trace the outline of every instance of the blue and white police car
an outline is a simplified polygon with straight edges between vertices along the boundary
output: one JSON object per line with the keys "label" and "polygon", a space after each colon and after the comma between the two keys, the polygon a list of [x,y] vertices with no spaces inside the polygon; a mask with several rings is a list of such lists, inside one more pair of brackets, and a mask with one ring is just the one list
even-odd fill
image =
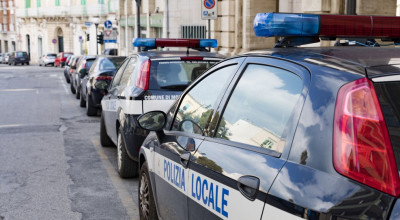
{"label": "blue and white police car", "polygon": [[[218,42],[214,39],[151,39],[135,38],[133,44],[136,47],[143,48],[143,51],[127,57],[116,73],[108,89],[108,93],[103,97],[101,102],[102,110],[101,115],[100,138],[102,146],[116,145],[118,153],[118,171],[121,177],[125,178],[138,176],[138,156],[140,147],[148,132],[138,127],[136,123],[136,117],[145,112],[153,110],[167,111],[173,103],[187,86],[204,72],[208,68],[223,59],[223,56],[214,53],[208,52],[207,47],[216,47]],[[153,50],[160,47],[176,47],[185,48],[184,51],[161,51]]]}
{"label": "blue and white police car", "polygon": [[266,37],[283,36],[275,49],[253,52],[229,59],[215,65],[189,86],[166,114],[160,111],[152,111],[137,117],[140,127],[151,131],[143,143],[139,155],[139,209],[141,219],[364,219],[400,219],[400,95],[400,53],[398,48],[386,47],[355,47],[302,48],[295,45],[317,42],[321,39],[353,38],[368,39],[368,45],[377,46],[380,38],[390,42],[385,43],[395,45],[400,42],[400,17],[355,16],[265,13],[256,15],[254,29],[257,35]]}

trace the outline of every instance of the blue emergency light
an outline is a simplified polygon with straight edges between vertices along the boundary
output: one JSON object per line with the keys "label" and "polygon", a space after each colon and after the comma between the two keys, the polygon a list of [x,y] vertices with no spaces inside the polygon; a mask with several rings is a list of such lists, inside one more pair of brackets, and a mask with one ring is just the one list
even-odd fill
{"label": "blue emergency light", "polygon": [[196,48],[203,48],[210,47],[215,48],[219,45],[218,44],[216,39],[172,39],[152,38],[134,38],[133,41],[133,46],[136,47],[156,48],[159,47],[177,47]]}
{"label": "blue emergency light", "polygon": [[400,17],[392,16],[393,17],[383,16],[363,16],[351,15],[311,14],[269,13],[258,13],[254,20],[254,29],[256,36],[267,37],[317,37],[334,38],[338,37],[359,38],[381,38],[398,40],[400,37]]}

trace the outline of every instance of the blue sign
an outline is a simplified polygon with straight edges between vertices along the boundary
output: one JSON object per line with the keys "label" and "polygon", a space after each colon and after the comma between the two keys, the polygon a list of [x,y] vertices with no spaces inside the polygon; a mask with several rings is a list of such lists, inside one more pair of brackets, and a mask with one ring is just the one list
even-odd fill
{"label": "blue sign", "polygon": [[112,28],[112,22],[109,20],[105,21],[104,24],[105,28],[109,29]]}

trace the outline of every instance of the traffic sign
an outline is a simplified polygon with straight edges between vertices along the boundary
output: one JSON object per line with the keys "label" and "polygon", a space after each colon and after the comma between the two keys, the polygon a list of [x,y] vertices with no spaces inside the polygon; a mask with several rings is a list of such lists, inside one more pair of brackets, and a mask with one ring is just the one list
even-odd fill
{"label": "traffic sign", "polygon": [[111,29],[112,27],[112,22],[109,20],[108,20],[104,22],[104,27],[108,29]]}
{"label": "traffic sign", "polygon": [[90,28],[90,27],[92,24],[92,22],[85,22],[85,26],[88,28]]}
{"label": "traffic sign", "polygon": [[217,0],[201,0],[201,18],[202,20],[217,19],[218,15],[217,14]]}
{"label": "traffic sign", "polygon": [[118,33],[116,28],[111,28],[113,29],[105,29],[104,32],[103,40],[105,40],[102,42],[107,43],[116,43],[117,41]]}

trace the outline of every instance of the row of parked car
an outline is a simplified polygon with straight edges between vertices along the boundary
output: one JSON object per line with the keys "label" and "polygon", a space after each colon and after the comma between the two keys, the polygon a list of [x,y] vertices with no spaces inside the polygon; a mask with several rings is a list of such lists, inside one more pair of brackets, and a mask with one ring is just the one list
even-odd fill
{"label": "row of parked car", "polygon": [[0,63],[8,64],[9,65],[15,65],[19,64],[24,65],[24,64],[29,65],[30,59],[28,53],[24,51],[13,51],[15,52],[7,53],[0,53]]}

